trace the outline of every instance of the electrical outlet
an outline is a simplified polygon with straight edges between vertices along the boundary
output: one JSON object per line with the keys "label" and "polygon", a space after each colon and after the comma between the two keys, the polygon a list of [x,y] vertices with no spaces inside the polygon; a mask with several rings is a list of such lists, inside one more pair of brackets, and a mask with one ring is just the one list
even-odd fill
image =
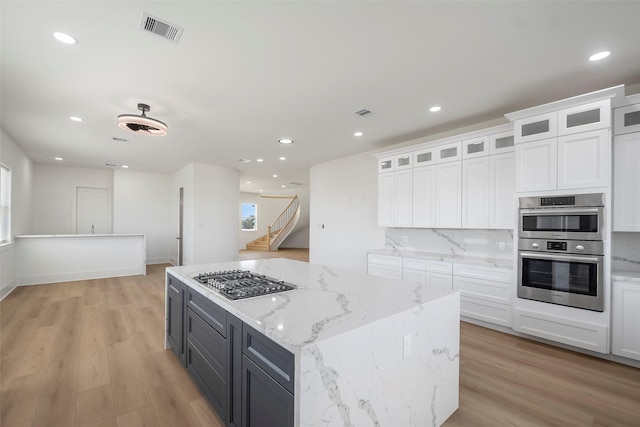
{"label": "electrical outlet", "polygon": [[403,341],[403,358],[405,358],[409,356],[411,352],[411,335],[409,334],[410,335],[405,335]]}
{"label": "electrical outlet", "polygon": [[498,242],[498,250],[501,251],[505,251],[506,249],[506,243],[504,242]]}

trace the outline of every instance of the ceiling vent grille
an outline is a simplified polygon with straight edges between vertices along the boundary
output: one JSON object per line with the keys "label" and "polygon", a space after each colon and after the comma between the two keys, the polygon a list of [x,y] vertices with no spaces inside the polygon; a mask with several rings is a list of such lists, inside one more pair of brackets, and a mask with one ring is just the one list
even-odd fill
{"label": "ceiling vent grille", "polygon": [[291,182],[288,184],[292,185],[297,186],[301,186],[304,184],[297,182]]}
{"label": "ceiling vent grille", "polygon": [[147,13],[143,12],[140,23],[139,29],[153,33],[176,43],[178,43],[184,31],[184,29],[175,25],[162,20]]}
{"label": "ceiling vent grille", "polygon": [[128,142],[128,140],[124,138],[114,137],[112,137],[112,140],[115,141],[124,142]]}
{"label": "ceiling vent grille", "polygon": [[366,109],[361,109],[357,111],[354,113],[360,116],[366,116],[372,113],[370,110]]}

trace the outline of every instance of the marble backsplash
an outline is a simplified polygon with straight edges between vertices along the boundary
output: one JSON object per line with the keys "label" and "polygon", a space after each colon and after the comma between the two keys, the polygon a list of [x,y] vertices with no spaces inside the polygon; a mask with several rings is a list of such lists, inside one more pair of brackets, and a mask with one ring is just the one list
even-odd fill
{"label": "marble backsplash", "polygon": [[[394,249],[466,256],[473,256],[506,259],[513,259],[513,230],[481,230],[459,229],[420,229],[386,228],[385,247]],[[503,251],[500,243],[504,243]]]}
{"label": "marble backsplash", "polygon": [[612,263],[611,265],[612,271],[627,271],[640,272],[640,233],[626,232],[616,232],[612,234]]}

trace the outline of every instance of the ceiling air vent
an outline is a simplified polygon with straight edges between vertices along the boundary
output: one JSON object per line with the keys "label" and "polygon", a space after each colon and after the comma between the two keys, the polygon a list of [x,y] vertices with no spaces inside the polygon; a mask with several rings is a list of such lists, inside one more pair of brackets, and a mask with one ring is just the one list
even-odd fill
{"label": "ceiling air vent", "polygon": [[112,137],[112,140],[115,141],[124,142],[128,142],[128,140],[124,138],[114,137]]}
{"label": "ceiling air vent", "polygon": [[300,186],[304,185],[303,184],[298,182],[290,182],[289,185]]}
{"label": "ceiling air vent", "polygon": [[370,110],[366,109],[361,109],[357,111],[354,113],[360,116],[366,116],[372,113]]}
{"label": "ceiling air vent", "polygon": [[184,31],[184,29],[175,25],[159,19],[145,12],[143,12],[140,23],[139,29],[156,34],[176,43],[179,41]]}

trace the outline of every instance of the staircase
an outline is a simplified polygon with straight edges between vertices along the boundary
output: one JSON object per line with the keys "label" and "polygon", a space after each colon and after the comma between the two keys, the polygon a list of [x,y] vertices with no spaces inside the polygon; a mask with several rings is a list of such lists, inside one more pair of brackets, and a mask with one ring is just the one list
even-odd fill
{"label": "staircase", "polygon": [[247,243],[246,248],[252,250],[277,251],[280,245],[286,238],[297,224],[300,214],[300,204],[297,194],[289,204],[277,218],[273,222],[268,228],[268,233],[255,240]]}

